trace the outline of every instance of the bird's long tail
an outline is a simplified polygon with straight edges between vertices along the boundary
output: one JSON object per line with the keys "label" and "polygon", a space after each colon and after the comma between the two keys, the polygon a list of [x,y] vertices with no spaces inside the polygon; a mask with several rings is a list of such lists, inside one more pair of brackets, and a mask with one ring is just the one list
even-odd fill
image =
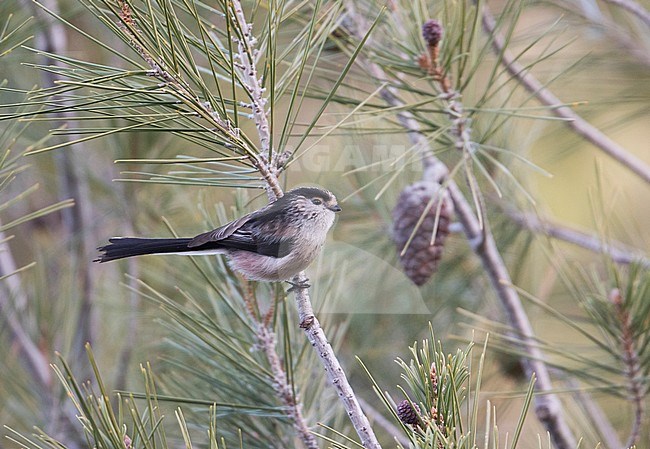
{"label": "bird's long tail", "polygon": [[99,262],[106,262],[118,259],[142,255],[155,254],[186,253],[192,251],[187,247],[192,238],[165,239],[161,238],[143,238],[123,237],[109,238],[109,244],[98,248],[101,253],[94,261]]}

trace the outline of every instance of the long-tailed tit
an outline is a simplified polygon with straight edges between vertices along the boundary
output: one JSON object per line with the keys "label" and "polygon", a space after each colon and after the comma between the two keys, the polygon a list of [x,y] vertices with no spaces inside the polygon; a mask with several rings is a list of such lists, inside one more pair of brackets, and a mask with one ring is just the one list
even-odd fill
{"label": "long-tailed tit", "polygon": [[229,259],[230,267],[252,280],[271,281],[288,280],[306,268],[317,256],[325,241],[327,233],[334,221],[335,213],[341,210],[334,195],[329,191],[313,187],[301,187],[287,192],[281,198],[258,210],[220,227],[192,238],[163,239],[153,238],[116,237],[109,239],[110,244],[98,248],[101,254],[95,261],[104,262],[134,256],[154,254],[180,254],[184,255],[225,254]]}

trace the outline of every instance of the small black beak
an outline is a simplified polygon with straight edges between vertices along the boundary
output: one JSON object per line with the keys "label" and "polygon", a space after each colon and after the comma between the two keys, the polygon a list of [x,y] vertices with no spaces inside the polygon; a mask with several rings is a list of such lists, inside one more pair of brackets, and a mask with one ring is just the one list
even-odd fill
{"label": "small black beak", "polygon": [[329,207],[327,208],[334,212],[340,212],[342,210],[339,205],[336,204]]}

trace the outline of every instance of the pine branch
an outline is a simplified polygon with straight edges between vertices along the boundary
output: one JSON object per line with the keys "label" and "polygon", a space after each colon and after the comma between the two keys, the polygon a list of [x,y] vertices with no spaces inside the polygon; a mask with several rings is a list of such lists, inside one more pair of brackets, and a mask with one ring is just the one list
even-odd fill
{"label": "pine branch", "polygon": [[258,342],[267,357],[274,379],[274,388],[278,396],[284,404],[287,409],[287,415],[292,422],[295,429],[305,448],[312,449],[318,449],[318,444],[315,435],[310,431],[302,411],[302,404],[299,398],[295,395],[284,371],[278,354],[276,350],[277,342],[275,333],[264,322],[258,322],[257,331],[257,336]]}
{"label": "pine branch", "polygon": [[[328,341],[326,336],[314,314],[309,295],[308,288],[295,288],[295,298],[300,320],[300,326],[305,332],[310,342],[315,349],[323,364],[330,380],[342,401],[353,425],[361,440],[362,445],[367,449],[379,449],[380,446],[366,416],[364,414],[341,366]],[[254,114],[259,135],[264,150],[264,142],[269,143],[268,124],[266,120],[265,101],[262,96],[263,93],[258,83],[255,69],[252,59],[256,54],[254,38],[247,23],[239,0],[231,0],[239,24],[243,32],[244,43],[239,42],[240,61],[245,61],[251,57],[251,65],[245,63],[244,68],[249,68],[248,79],[249,84],[247,88],[253,99],[254,105]],[[257,167],[267,183],[270,191],[277,197],[281,197],[283,193],[279,185],[273,161],[267,161],[262,153],[255,162]],[[294,277],[295,285],[305,285],[307,278],[303,272]],[[267,147],[268,154],[272,154],[272,149]]]}
{"label": "pine branch", "polygon": [[639,439],[645,409],[644,398],[646,393],[644,384],[642,379],[643,375],[639,361],[639,357],[635,348],[633,331],[631,327],[631,319],[629,313],[624,307],[624,299],[621,293],[617,288],[610,292],[609,299],[614,305],[621,332],[620,337],[621,348],[623,352],[621,357],[624,367],[624,375],[628,382],[628,389],[634,408],[634,420],[631,431],[625,446],[627,448],[633,447]]}
{"label": "pine branch", "polygon": [[[361,440],[363,447],[367,449],[382,449],[371,427],[368,419],[364,413],[356,396],[318,320],[314,314],[313,309],[307,288],[295,288],[295,299],[299,315],[300,326],[304,331],[309,341],[323,363],[328,378],[334,387],[346,410],[351,421]],[[293,278],[294,285],[303,285],[308,280],[303,272]]]}
{"label": "pine branch", "polygon": [[233,125],[227,116],[223,116],[208,102],[199,100],[187,82],[179,75],[172,72],[139,42],[139,29],[130,6],[122,0],[117,0],[120,7],[120,17],[123,23],[122,30],[131,37],[131,44],[150,67],[150,75],[159,78],[177,97],[197,111],[201,117],[217,125],[212,131],[219,137],[231,140],[233,145],[242,147],[249,160],[260,174],[268,187],[270,200],[283,195],[282,191],[278,183],[275,161],[269,161],[267,155],[273,154],[270,146],[271,138],[266,109],[266,101],[255,64],[259,53],[255,46],[256,39],[252,32],[251,25],[247,23],[240,1],[231,1],[225,14],[232,15],[226,19],[231,20],[238,30],[237,36],[231,37],[237,45],[233,70],[237,69],[240,73],[239,80],[251,99],[251,107],[261,147],[257,151],[241,138],[241,130]]}
{"label": "pine branch", "polygon": [[[59,195],[61,199],[74,198],[75,206],[63,211],[64,225],[71,242],[72,252],[76,262],[72,264],[75,268],[74,278],[79,287],[79,309],[76,319],[75,332],[71,349],[81,378],[91,379],[90,367],[85,363],[86,357],[85,344],[95,341],[95,313],[93,299],[94,280],[90,265],[86,262],[95,246],[88,241],[93,237],[88,231],[92,213],[87,183],[81,171],[82,160],[74,161],[71,152],[60,152],[54,155],[61,182]],[[29,0],[30,7],[41,24],[36,35],[36,46],[47,54],[63,55],[69,52],[65,27],[59,22],[53,19]],[[56,85],[60,78],[54,71],[42,71],[41,76],[45,89]],[[50,115],[54,128],[64,126],[69,118],[69,112],[55,112]],[[41,0],[42,6],[58,15],[59,6],[57,0]],[[46,64],[55,67],[62,67],[60,61],[44,56]],[[77,150],[83,151],[82,144],[77,144]],[[67,136],[62,139],[68,140]]]}
{"label": "pine branch", "polygon": [[249,317],[255,322],[255,331],[257,343],[267,357],[273,378],[273,388],[285,407],[287,416],[292,422],[295,430],[302,441],[305,448],[312,449],[319,449],[315,434],[310,431],[302,411],[303,405],[288,380],[287,375],[282,365],[280,356],[277,351],[277,337],[270,324],[274,313],[274,303],[263,316],[258,317],[255,311],[258,309],[254,292],[246,281],[244,288],[244,297]]}
{"label": "pine branch", "polygon": [[254,119],[260,141],[260,148],[257,157],[253,162],[266,182],[272,194],[271,199],[280,197],[284,194],[278,183],[276,162],[273,158],[273,150],[271,146],[271,137],[266,108],[267,101],[264,95],[264,90],[261,86],[255,63],[260,52],[256,48],[256,39],[252,33],[251,26],[247,21],[241,4],[239,0],[232,0],[232,6],[234,13],[234,17],[241,31],[241,37],[235,39],[237,43],[238,52],[237,56],[242,74],[243,84],[247,90],[252,101],[251,105]]}
{"label": "pine branch", "polygon": [[562,102],[548,89],[520,64],[516,60],[514,56],[506,49],[503,37],[497,32],[494,18],[485,6],[482,12],[482,22],[485,32],[491,35],[491,42],[493,50],[509,73],[527,90],[534,95],[542,103],[547,106],[554,115],[564,120],[568,127],[608,155],[632,171],[647,183],[650,183],[650,165],[629,152],[609,138],[598,129],[587,122]]}
{"label": "pine branch", "polygon": [[622,8],[627,10],[638,17],[642,21],[644,22],[646,26],[650,27],[650,13],[643,6],[636,2],[632,0],[604,0],[607,2],[618,6]]}
{"label": "pine branch", "polygon": [[19,302],[27,303],[27,298],[20,284],[18,271],[4,232],[0,231],[0,278],[9,284],[6,292],[0,295],[0,313],[4,316],[13,340],[17,343],[27,370],[43,390],[47,390],[52,382],[52,378],[49,361],[34,342],[10,308],[9,299],[13,297]]}
{"label": "pine branch", "polygon": [[530,213],[521,213],[504,207],[505,212],[512,221],[518,225],[530,231],[568,242],[591,251],[608,255],[614,262],[627,265],[636,262],[646,268],[650,268],[650,259],[637,250],[626,246],[618,242],[607,242],[595,235],[542,219]]}
{"label": "pine branch", "polygon": [[[411,113],[406,110],[405,105],[395,94],[393,89],[388,86],[381,90],[380,95],[388,105],[399,111],[397,117],[400,123],[406,130],[412,145],[422,151],[425,170],[423,178],[446,186],[458,217],[473,251],[480,259],[488,277],[507,314],[509,322],[519,333],[522,345],[527,357],[524,362],[528,376],[537,376],[536,388],[535,409],[538,418],[544,425],[559,449],[574,449],[575,439],[562,415],[562,406],[560,400],[553,392],[553,387],[548,369],[544,361],[544,356],[536,343],[532,327],[517,292],[513,287],[506,265],[498,250],[493,235],[487,226],[481,222],[453,179],[448,178],[449,170],[447,166],[435,157],[427,138],[420,130],[420,126]],[[391,79],[380,66],[363,57],[357,60],[369,74],[379,83],[390,83]],[[347,16],[355,25],[352,29],[363,30],[363,19],[350,8]],[[456,141],[460,148],[465,148],[466,134],[461,132]]]}
{"label": "pine branch", "polygon": [[373,422],[384,429],[387,433],[396,439],[402,446],[407,447],[409,444],[409,440],[403,435],[403,431],[384,416],[380,411],[376,409],[369,403],[362,398],[359,398],[359,402]]}
{"label": "pine branch", "polygon": [[580,389],[579,383],[571,378],[568,383],[570,388],[576,392],[575,397],[578,402],[596,428],[607,448],[622,448],[623,446],[618,435],[616,430],[599,404],[594,399],[592,395]]}

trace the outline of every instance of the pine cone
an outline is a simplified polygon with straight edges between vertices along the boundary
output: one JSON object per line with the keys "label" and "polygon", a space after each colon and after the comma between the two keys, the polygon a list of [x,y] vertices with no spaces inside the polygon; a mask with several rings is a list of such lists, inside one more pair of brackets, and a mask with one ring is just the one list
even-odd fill
{"label": "pine cone", "polygon": [[[436,270],[442,255],[444,244],[449,231],[449,225],[452,212],[452,207],[446,193],[442,193],[431,206],[411,239],[411,235],[422,216],[430,200],[437,195],[440,189],[440,184],[424,181],[419,181],[404,188],[399,197],[392,214],[393,222],[392,237],[396,246],[404,272],[416,285],[420,286],[427,282]],[[431,243],[438,207],[437,201],[443,201],[440,212],[435,240]],[[405,252],[401,254],[407,244],[408,246]]]}
{"label": "pine cone", "polygon": [[436,47],[439,43],[442,37],[443,30],[442,26],[439,21],[433,19],[429,19],[423,24],[422,29],[422,34],[423,38],[429,47]]}
{"label": "pine cone", "polygon": [[397,406],[397,414],[400,420],[405,424],[414,426],[418,424],[419,420],[419,416],[420,410],[417,404],[413,404],[413,407],[408,400],[402,400]]}

